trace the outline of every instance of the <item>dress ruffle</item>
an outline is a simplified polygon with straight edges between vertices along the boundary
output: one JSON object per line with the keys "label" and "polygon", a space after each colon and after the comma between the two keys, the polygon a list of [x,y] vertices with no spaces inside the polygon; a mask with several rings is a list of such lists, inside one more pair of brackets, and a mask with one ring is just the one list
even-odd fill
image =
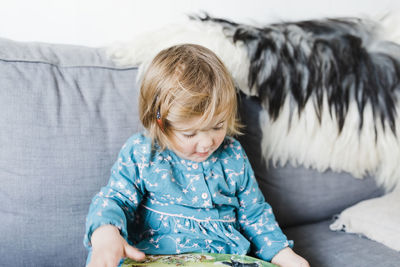
{"label": "dress ruffle", "polygon": [[189,252],[202,252],[215,253],[238,254],[246,254],[250,248],[250,243],[240,232],[240,226],[238,221],[214,219],[201,219],[191,216],[190,217],[178,214],[170,214],[163,212],[158,212],[144,207],[145,212],[143,213],[144,217],[139,219],[136,229],[133,230],[138,241],[135,246],[147,254],[160,254],[160,247],[163,247],[162,254],[173,254]]}

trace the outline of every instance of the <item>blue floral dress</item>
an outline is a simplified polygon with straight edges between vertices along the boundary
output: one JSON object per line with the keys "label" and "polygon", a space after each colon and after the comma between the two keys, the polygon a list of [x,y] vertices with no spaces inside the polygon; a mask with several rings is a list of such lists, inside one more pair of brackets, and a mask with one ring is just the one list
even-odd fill
{"label": "blue floral dress", "polygon": [[259,258],[270,261],[277,252],[288,246],[292,246],[292,241],[288,241],[276,222],[270,205],[266,203],[254,177],[253,171],[242,147],[234,138],[227,137],[218,149],[205,161],[197,162],[181,159],[171,150],[160,150],[157,144],[152,145],[151,140],[143,134],[136,134],[130,138],[122,148],[116,161],[112,168],[109,183],[93,198],[86,223],[85,246],[90,249],[90,238],[94,230],[103,224],[111,224],[119,228],[122,236],[131,244],[147,254],[175,254],[189,252],[200,252],[238,254],[246,254],[251,249]]}

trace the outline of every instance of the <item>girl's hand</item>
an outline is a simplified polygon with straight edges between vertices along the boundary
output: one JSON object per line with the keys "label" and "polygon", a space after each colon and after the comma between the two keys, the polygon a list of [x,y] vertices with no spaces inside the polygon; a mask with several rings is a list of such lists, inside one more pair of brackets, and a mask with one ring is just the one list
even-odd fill
{"label": "girl's hand", "polygon": [[294,252],[291,248],[287,247],[276,254],[273,258],[271,262],[272,263],[279,266],[284,267],[310,267],[309,263],[303,258]]}
{"label": "girl's hand", "polygon": [[129,245],[126,241],[121,235],[117,227],[110,225],[105,225],[100,227],[94,231],[91,239],[92,249],[91,261],[87,267],[116,267],[119,263],[122,258],[127,257],[137,261],[141,261],[145,259],[145,254],[137,249]]}

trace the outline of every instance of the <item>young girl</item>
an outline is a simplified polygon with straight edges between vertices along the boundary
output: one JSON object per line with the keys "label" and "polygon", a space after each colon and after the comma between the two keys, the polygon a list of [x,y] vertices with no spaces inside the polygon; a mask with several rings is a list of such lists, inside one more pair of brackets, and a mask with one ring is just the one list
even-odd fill
{"label": "young girl", "polygon": [[213,52],[201,46],[188,44],[175,46],[162,51],[155,57],[144,76],[141,87],[139,107],[141,121],[147,130],[146,134],[134,134],[123,146],[112,169],[109,183],[94,197],[87,218],[85,244],[90,250],[88,261],[89,266],[117,266],[122,258],[127,257],[137,260],[143,260],[146,254],[173,254],[191,252],[246,254],[251,250],[260,258],[282,266],[308,266],[307,262],[291,250],[292,242],[287,240],[275,220],[270,205],[265,202],[243,148],[236,140],[227,136],[239,133],[239,124],[236,116],[237,100],[233,82],[226,68]]}

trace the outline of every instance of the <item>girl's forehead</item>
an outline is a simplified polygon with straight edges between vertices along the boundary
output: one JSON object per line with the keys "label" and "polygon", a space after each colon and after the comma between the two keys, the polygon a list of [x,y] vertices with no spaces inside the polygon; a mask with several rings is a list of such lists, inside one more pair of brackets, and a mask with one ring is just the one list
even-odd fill
{"label": "girl's forehead", "polygon": [[201,117],[203,116],[195,116],[193,117],[187,118],[186,120],[177,122],[173,122],[172,125],[175,130],[182,131],[190,131],[207,130],[214,127],[218,124],[224,121],[224,117],[222,116],[214,116],[210,121],[209,119],[209,123],[205,123],[204,118]]}

